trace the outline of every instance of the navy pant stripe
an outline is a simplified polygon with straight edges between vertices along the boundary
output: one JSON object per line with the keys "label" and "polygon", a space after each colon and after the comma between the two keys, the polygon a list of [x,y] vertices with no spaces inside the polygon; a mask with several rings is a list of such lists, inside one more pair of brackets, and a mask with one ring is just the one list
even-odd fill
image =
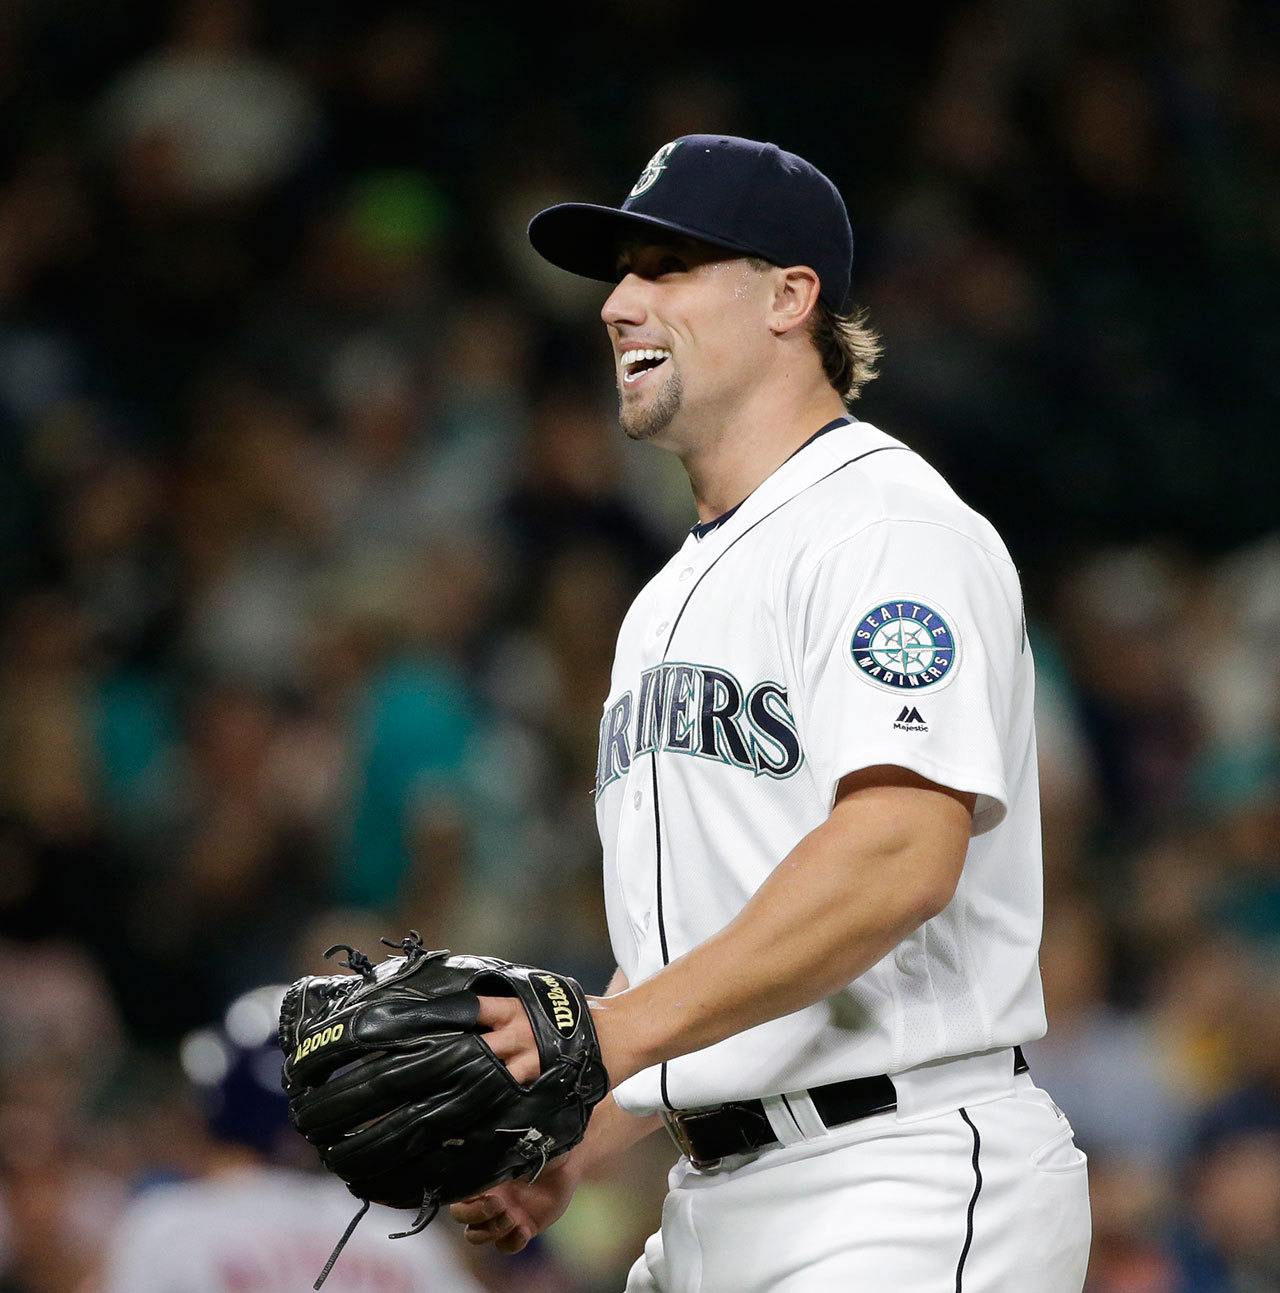
{"label": "navy pant stripe", "polygon": [[978,1129],[962,1106],[959,1111],[961,1117],[972,1132],[973,1140],[972,1163],[975,1181],[972,1195],[969,1202],[967,1214],[966,1237],[957,1264],[955,1282],[955,1293],[962,1293],[962,1284],[964,1267],[973,1241],[975,1207],[982,1187],[982,1178],[979,1160],[980,1148],[980,1137]]}

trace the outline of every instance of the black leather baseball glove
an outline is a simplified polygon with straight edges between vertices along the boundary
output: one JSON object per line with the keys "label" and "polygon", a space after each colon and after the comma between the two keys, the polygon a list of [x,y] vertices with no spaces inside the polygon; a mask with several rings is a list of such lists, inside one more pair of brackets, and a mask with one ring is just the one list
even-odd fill
{"label": "black leather baseball glove", "polygon": [[[353,974],[303,977],[288,989],[281,1008],[280,1041],[285,1057],[283,1080],[294,1125],[318,1150],[322,1160],[364,1203],[315,1285],[318,1290],[370,1201],[419,1211],[407,1235],[423,1230],[443,1205],[472,1196],[497,1183],[526,1173],[534,1178],[546,1163],[582,1140],[592,1108],[608,1091],[608,1081],[584,992],[571,977],[497,959],[426,950],[415,930],[397,946],[401,952],[375,966],[365,954],[340,944],[325,955],[345,950]],[[542,1071],[535,1081],[521,1086],[488,1047],[477,1024],[478,995],[518,997],[527,1012],[538,1047]]]}

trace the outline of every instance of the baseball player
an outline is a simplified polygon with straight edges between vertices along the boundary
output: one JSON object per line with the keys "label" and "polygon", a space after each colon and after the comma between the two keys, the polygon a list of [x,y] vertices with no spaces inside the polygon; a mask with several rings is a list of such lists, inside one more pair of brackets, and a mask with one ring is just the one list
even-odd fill
{"label": "baseball player", "polygon": [[[204,1107],[211,1139],[204,1174],[200,1179],[155,1187],[140,1196],[125,1213],[106,1258],[96,1293],[294,1293],[309,1286],[350,1215],[350,1195],[331,1178],[275,1162],[282,1142],[294,1149],[285,1096],[279,1087],[280,1059],[275,1034],[283,988],[258,988],[229,1006],[224,1030],[204,1030],[186,1039],[182,1059]],[[481,1293],[480,1285],[466,1272],[446,1235],[424,1234],[417,1249],[387,1241],[386,1232],[399,1228],[400,1215],[382,1208],[382,1232],[368,1226],[354,1236],[328,1287],[334,1293]]]}
{"label": "baseball player", "polygon": [[[829,1290],[1079,1293],[1091,1236],[1085,1160],[1063,1115],[1027,1072],[1019,1046],[1046,1031],[1037,962],[1042,896],[1032,665],[1017,572],[997,532],[908,446],[848,413],[875,346],[848,308],[853,237],[840,193],[813,165],[772,145],[733,137],[685,136],[659,149],[620,208],[567,203],[539,213],[528,229],[534,248],[559,267],[615,284],[601,313],[613,349],[623,431],[680,456],[702,519],[626,614],[603,710],[595,788],[611,940],[619,969],[605,996],[590,1003],[614,1093],[596,1108],[584,1141],[532,1182],[508,1182],[451,1208],[471,1241],[515,1252],[562,1213],[579,1179],[605,1156],[665,1122],[680,1148],[661,1222],[629,1276],[628,1293],[817,1293]],[[484,999],[490,1046],[522,1080],[539,1068],[525,1016],[510,1000]]]}

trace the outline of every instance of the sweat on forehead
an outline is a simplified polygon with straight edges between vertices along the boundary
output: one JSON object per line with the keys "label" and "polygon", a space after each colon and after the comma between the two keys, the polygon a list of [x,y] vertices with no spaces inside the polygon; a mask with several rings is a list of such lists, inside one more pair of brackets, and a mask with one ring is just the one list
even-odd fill
{"label": "sweat on forehead", "polygon": [[704,241],[675,233],[667,234],[656,232],[620,239],[617,245],[616,264],[618,270],[638,254],[648,250],[670,251],[701,260],[729,259],[743,257],[747,255]]}

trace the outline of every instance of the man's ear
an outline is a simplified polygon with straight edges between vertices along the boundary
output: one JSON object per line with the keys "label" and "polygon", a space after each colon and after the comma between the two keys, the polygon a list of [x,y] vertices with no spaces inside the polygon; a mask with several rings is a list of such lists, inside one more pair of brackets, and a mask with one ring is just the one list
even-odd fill
{"label": "man's ear", "polygon": [[805,265],[777,269],[774,274],[774,286],[770,304],[769,327],[775,335],[782,336],[804,326],[818,305],[820,284],[817,273]]}

